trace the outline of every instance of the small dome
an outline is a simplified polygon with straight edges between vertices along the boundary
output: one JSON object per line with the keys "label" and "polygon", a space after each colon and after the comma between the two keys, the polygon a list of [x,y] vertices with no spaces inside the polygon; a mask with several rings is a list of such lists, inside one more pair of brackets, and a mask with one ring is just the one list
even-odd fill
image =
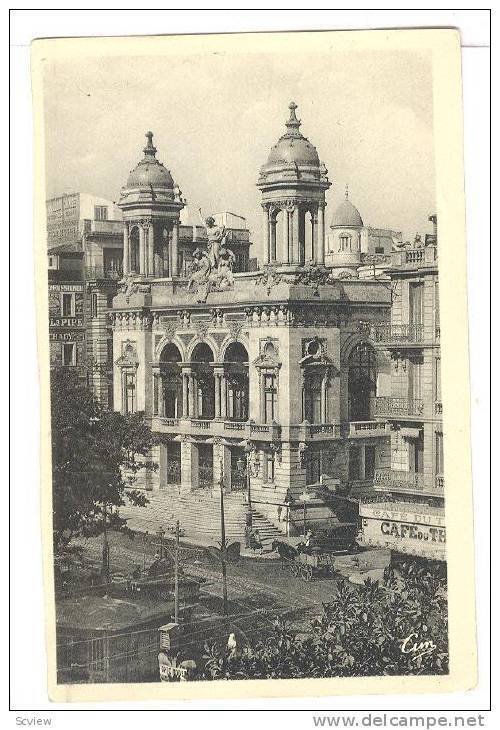
{"label": "small dome", "polygon": [[358,210],[350,201],[348,197],[348,188],[346,187],[345,199],[337,208],[334,213],[331,224],[331,227],[363,227],[363,221]]}
{"label": "small dome", "polygon": [[125,188],[148,188],[153,187],[174,190],[174,182],[170,173],[156,158],[156,149],[152,144],[153,132],[147,132],[146,137],[148,141],[144,149],[144,157],[130,173]]}
{"label": "small dome", "polygon": [[279,138],[276,144],[272,147],[268,158],[267,165],[284,164],[294,163],[307,165],[320,166],[320,161],[316,148],[300,133],[299,128],[301,123],[297,118],[295,112],[297,105],[292,101],[289,106],[290,114],[288,121],[286,122],[287,132]]}

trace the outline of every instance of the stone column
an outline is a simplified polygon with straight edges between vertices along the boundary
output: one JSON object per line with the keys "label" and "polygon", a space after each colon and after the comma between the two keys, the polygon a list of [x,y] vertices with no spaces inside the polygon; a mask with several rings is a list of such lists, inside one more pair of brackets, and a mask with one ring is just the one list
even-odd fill
{"label": "stone column", "polygon": [[318,243],[317,248],[317,261],[320,265],[324,265],[325,259],[325,218],[324,216],[325,212],[325,208],[324,204],[320,204],[318,208],[318,232],[317,239]]}
{"label": "stone column", "polygon": [[277,243],[276,236],[277,222],[276,217],[269,217],[269,240],[270,238],[269,247],[270,257],[269,259],[271,263],[275,263],[277,256]]}
{"label": "stone column", "polygon": [[299,210],[298,206],[295,206],[291,214],[292,228],[291,236],[292,240],[292,263],[296,264],[300,264],[300,255],[299,232]]}
{"label": "stone column", "polygon": [[163,395],[164,387],[164,377],[160,371],[158,374],[158,413],[161,417],[165,417],[164,408],[164,399]]}
{"label": "stone column", "polygon": [[311,213],[311,258],[314,263],[319,263],[318,250],[318,214],[316,210]]}
{"label": "stone column", "polygon": [[220,368],[214,368],[214,377],[215,399],[215,419],[221,419],[221,384],[222,372]]}
{"label": "stone column", "polygon": [[126,276],[129,272],[129,238],[128,223],[124,221],[123,238],[123,274]]}
{"label": "stone column", "polygon": [[192,487],[198,486],[199,480],[199,469],[198,448],[192,443],[184,438],[181,442],[181,485],[182,491],[190,491]]}
{"label": "stone column", "polygon": [[198,403],[197,384],[197,380],[195,375],[191,371],[189,375],[189,396],[188,400],[189,416],[191,418],[197,418],[198,414]]}
{"label": "stone column", "polygon": [[263,231],[264,253],[265,259],[268,264],[270,261],[270,236],[269,215],[269,211],[267,206],[263,206]]}
{"label": "stone column", "polygon": [[139,272],[141,275],[145,275],[146,255],[145,249],[146,245],[145,237],[146,239],[146,233],[145,229],[143,225],[139,225]]}
{"label": "stone column", "polygon": [[179,228],[179,222],[180,221],[176,220],[173,225],[171,244],[170,251],[171,251],[170,272],[170,276],[178,276],[178,250]]}
{"label": "stone column", "polygon": [[182,370],[182,410],[183,418],[187,418],[189,415],[189,403],[188,399],[189,385],[190,369],[183,367]]}
{"label": "stone column", "polygon": [[328,376],[329,375],[325,374],[322,380],[321,385],[321,423],[328,423],[327,410],[327,386]]}
{"label": "stone column", "polygon": [[221,418],[226,420],[227,416],[227,381],[225,373],[223,369],[221,376]]}
{"label": "stone column", "polygon": [[283,209],[283,243],[282,260],[284,264],[288,264],[290,259],[290,225],[291,227],[290,218],[290,212],[288,208]]}
{"label": "stone column", "polygon": [[224,488],[228,489],[231,484],[230,474],[231,470],[231,453],[229,448],[221,438],[215,438],[213,444],[213,479],[214,485],[219,485],[222,476]]}
{"label": "stone column", "polygon": [[147,248],[148,253],[147,272],[147,276],[154,276],[154,226],[152,222],[147,230],[148,245]]}

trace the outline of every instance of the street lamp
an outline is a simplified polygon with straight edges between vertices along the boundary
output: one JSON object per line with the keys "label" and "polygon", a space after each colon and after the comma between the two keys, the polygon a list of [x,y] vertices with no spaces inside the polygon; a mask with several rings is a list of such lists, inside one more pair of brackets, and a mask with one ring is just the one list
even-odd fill
{"label": "street lamp", "polygon": [[[253,466],[252,461],[252,456],[255,451],[255,445],[248,441],[242,441],[239,445],[243,447],[246,458],[246,483],[247,505],[246,527],[250,529],[252,528],[252,511],[251,488],[251,479]],[[237,467],[239,471],[243,471],[244,465],[244,460],[240,457],[237,462]]]}

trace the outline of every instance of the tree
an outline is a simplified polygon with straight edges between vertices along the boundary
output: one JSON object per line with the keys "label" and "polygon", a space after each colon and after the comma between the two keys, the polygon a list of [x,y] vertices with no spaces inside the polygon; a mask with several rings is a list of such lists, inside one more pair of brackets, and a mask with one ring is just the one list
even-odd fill
{"label": "tree", "polygon": [[281,619],[276,620],[272,630],[265,640],[246,646],[237,654],[228,653],[227,647],[205,644],[204,664],[194,679],[296,678],[393,675],[444,674],[448,672],[448,633],[446,583],[442,567],[412,561],[402,565],[397,570],[387,568],[382,583],[368,579],[362,587],[356,588],[343,579],[338,582],[331,602],[324,604],[322,613],[312,621],[308,634],[300,636]]}
{"label": "tree", "polygon": [[126,521],[119,518],[116,508],[124,504],[125,491],[132,504],[145,507],[147,500],[143,493],[133,488],[136,474],[140,468],[155,469],[157,465],[147,458],[156,440],[141,413],[125,415],[103,409],[90,390],[72,372],[56,371],[51,374],[51,424],[53,495],[53,532],[55,553],[61,553],[75,536],[99,535],[105,528],[126,530]]}

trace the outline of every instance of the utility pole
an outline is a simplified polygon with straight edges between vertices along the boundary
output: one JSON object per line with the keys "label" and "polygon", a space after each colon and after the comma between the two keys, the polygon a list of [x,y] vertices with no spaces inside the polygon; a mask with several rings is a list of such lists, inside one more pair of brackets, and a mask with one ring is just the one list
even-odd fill
{"label": "utility pole", "polygon": [[226,572],[226,545],[225,528],[224,505],[224,491],[223,468],[222,462],[221,460],[220,492],[221,531],[221,563],[222,575],[223,597],[223,615],[228,617],[227,579]]}
{"label": "utility pole", "polygon": [[176,522],[175,547],[175,557],[174,590],[174,620],[177,625],[179,622],[179,548],[180,538],[179,519]]}
{"label": "utility pole", "polygon": [[108,540],[107,535],[107,504],[108,503],[104,502],[104,526],[103,539],[102,562],[102,577],[104,582],[108,584],[110,580],[110,552]]}

